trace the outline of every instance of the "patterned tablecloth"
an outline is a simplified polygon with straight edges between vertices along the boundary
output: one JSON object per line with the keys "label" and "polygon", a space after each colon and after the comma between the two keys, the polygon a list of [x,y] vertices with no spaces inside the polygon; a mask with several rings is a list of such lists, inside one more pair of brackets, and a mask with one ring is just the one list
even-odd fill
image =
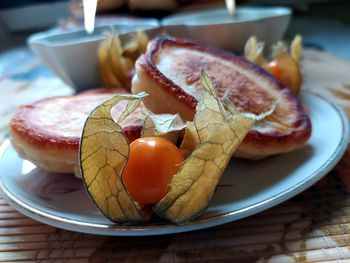
{"label": "patterned tablecloth", "polygon": [[[309,189],[288,201],[273,208],[248,218],[220,226],[193,232],[152,237],[108,237],[77,233],[59,229],[37,222],[17,212],[0,199],[0,262],[143,262],[148,261],[155,262],[234,262],[254,261],[265,262],[309,262],[314,261],[337,262],[350,262],[350,147],[340,162],[325,178]],[[0,143],[8,136],[7,124],[11,115],[18,105],[45,97],[62,94],[71,94],[72,90],[66,86],[44,67],[37,60],[26,48],[9,51],[0,57]],[[304,80],[304,89],[309,89],[322,94],[344,106],[350,116],[349,104],[350,92],[350,63],[322,52],[308,50],[304,54],[303,66]]]}

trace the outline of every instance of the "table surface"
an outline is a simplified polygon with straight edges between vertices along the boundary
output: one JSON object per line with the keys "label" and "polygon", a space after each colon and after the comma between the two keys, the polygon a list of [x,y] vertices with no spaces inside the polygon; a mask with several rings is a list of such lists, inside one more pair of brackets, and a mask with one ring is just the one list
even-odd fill
{"label": "table surface", "polygon": [[[350,262],[350,146],[339,164],[323,179],[314,186],[295,197],[273,208],[253,216],[217,227],[185,233],[151,237],[108,237],[71,232],[39,223],[17,212],[0,199],[0,262],[145,262],[200,262],[204,261],[223,262],[261,261],[268,262],[310,262],[314,261],[337,262]],[[73,93],[72,89],[66,86],[39,62],[27,48],[19,48],[0,55],[0,143],[8,137],[7,124],[11,115],[20,104],[31,102],[44,97]],[[324,52],[308,50],[304,54],[303,66],[304,80],[303,88],[326,96],[345,107],[349,116],[348,100],[350,92],[350,62],[343,60]],[[336,74],[337,78],[331,78],[332,74]],[[325,75],[329,77],[319,78]],[[322,67],[316,65],[327,65]]]}

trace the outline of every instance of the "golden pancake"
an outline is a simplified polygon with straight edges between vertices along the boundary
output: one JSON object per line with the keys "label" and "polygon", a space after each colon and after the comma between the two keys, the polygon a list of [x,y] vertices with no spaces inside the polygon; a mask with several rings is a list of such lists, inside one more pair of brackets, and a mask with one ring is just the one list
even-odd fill
{"label": "golden pancake", "polygon": [[241,112],[247,112],[259,114],[268,110],[274,102],[278,102],[276,109],[272,114],[262,121],[258,122],[245,138],[235,155],[242,158],[257,159],[279,153],[288,152],[303,146],[311,135],[311,122],[297,98],[286,88],[282,86],[268,73],[259,67],[238,56],[210,47],[194,43],[187,40],[165,37],[160,37],[153,40],[149,45],[146,53],[139,58],[136,63],[136,71],[132,83],[132,93],[144,91],[151,95],[144,99],[145,106],[156,113],[179,113],[185,120],[193,120],[196,105],[203,93],[203,89],[200,83],[199,74],[201,69],[205,69],[212,78],[220,97],[227,93],[228,97]]}
{"label": "golden pancake", "polygon": [[[73,96],[60,96],[44,99],[34,103],[22,106],[16,111],[11,120],[9,125],[12,144],[21,157],[31,161],[38,166],[51,172],[70,173],[76,172],[78,176],[78,154],[80,138],[86,118],[93,109],[107,99],[118,93],[130,93],[123,89],[97,89],[88,92]],[[130,142],[141,136],[140,135],[143,123],[143,118],[139,109],[122,122],[122,129]],[[116,117],[124,110],[126,103],[121,102],[112,109],[112,116]]]}

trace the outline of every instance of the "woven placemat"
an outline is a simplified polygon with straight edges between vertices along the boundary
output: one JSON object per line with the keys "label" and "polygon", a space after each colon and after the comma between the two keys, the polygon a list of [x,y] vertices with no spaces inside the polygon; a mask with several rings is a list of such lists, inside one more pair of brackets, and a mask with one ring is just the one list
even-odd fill
{"label": "woven placemat", "polygon": [[234,262],[254,261],[271,262],[313,262],[350,259],[350,204],[349,185],[342,178],[344,174],[350,175],[350,149],[347,154],[341,161],[341,173],[333,171],[316,185],[294,198],[278,206],[251,217],[217,227],[187,233],[152,237],[108,237],[84,234],[62,230],[39,223],[15,211],[0,199],[0,261],[71,262],[194,262],[210,261],[215,262],[221,261]]}
{"label": "woven placemat", "polygon": [[[288,201],[273,208],[248,218],[213,228],[185,233],[151,237],[108,237],[84,234],[62,230],[37,222],[17,212],[0,199],[0,262],[199,262],[320,262],[343,262],[350,261],[350,177],[350,147],[339,164],[323,179],[314,186]],[[347,99],[350,67],[350,63],[321,52],[306,50],[303,62],[304,84],[303,89],[311,90],[322,95],[331,96],[334,101],[342,105],[349,112]],[[0,75],[0,92],[8,97],[7,111],[0,105],[0,116],[7,119],[0,128],[0,141],[7,136],[6,123],[17,105],[47,96],[70,93],[72,91],[48,72],[43,78],[42,74],[18,77],[18,73],[11,73]],[[333,75],[329,69],[314,66],[320,64],[337,65],[340,60],[342,75]],[[39,64],[31,63],[31,72],[43,70]],[[50,86],[51,90],[47,93],[47,85],[51,81],[57,85]],[[334,96],[341,90],[346,96]],[[322,73],[329,77],[318,77]]]}

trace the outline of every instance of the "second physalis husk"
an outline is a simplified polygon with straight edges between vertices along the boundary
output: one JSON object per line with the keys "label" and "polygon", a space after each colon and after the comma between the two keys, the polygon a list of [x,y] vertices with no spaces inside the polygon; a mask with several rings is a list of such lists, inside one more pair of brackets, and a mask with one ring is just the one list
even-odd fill
{"label": "second physalis husk", "polygon": [[244,54],[246,59],[258,65],[270,73],[285,86],[291,90],[294,95],[298,96],[302,82],[302,78],[300,62],[302,51],[302,38],[300,35],[296,35],[292,41],[289,47],[281,41],[272,46],[271,59],[266,58],[264,55],[264,42],[259,42],[255,36],[249,38],[245,45]]}

